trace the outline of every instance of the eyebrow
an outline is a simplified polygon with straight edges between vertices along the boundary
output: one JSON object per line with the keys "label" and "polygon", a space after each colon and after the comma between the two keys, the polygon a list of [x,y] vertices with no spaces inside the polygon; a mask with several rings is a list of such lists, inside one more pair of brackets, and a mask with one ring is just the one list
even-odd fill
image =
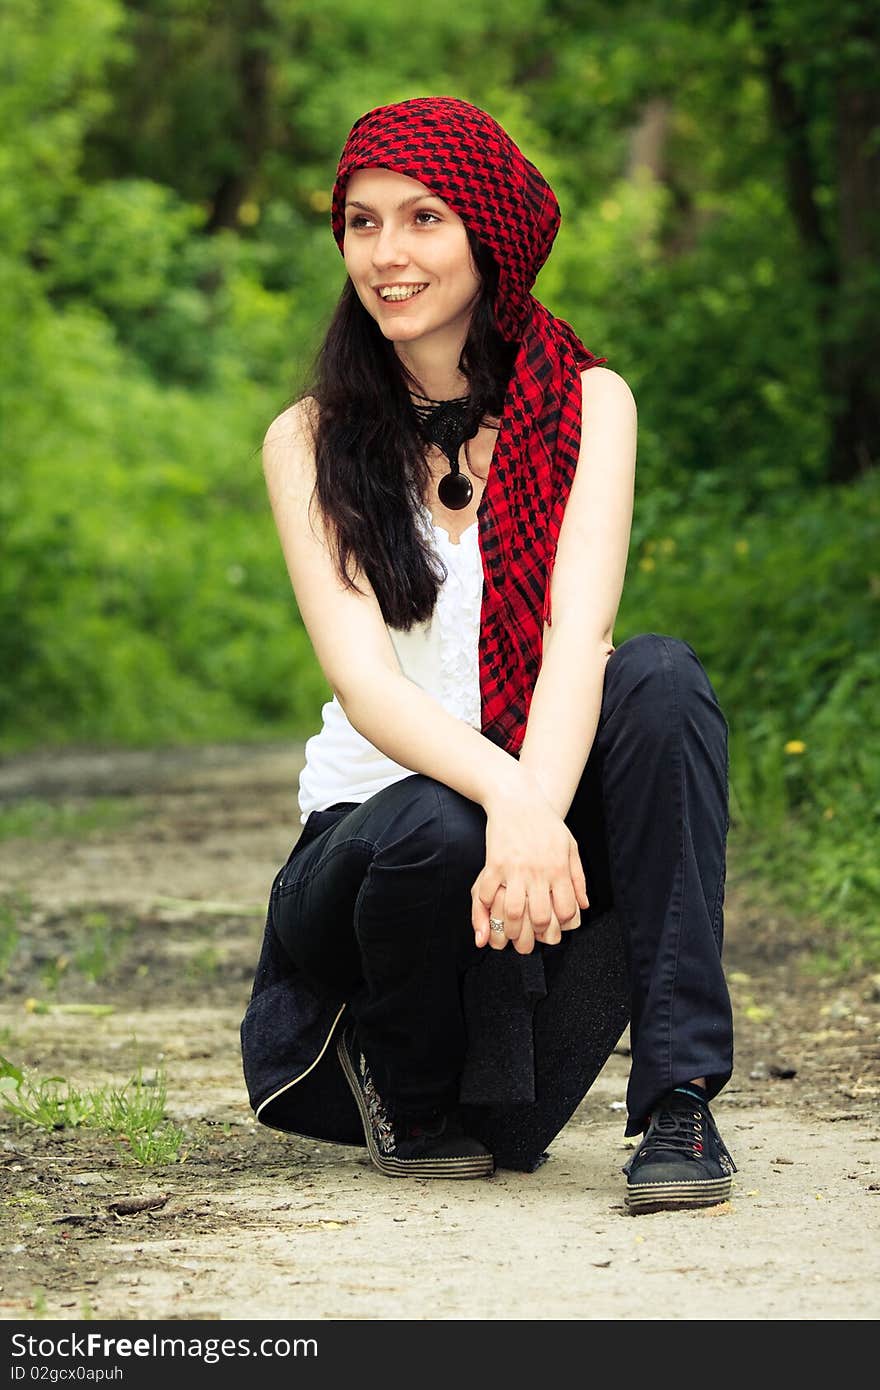
{"label": "eyebrow", "polygon": [[[397,205],[396,211],[401,211],[415,203],[423,201],[431,198],[442,201],[439,196],[428,193],[420,193],[406,199]],[[374,212],[377,210],[365,203],[354,200],[348,200],[345,205],[346,207],[356,207],[369,212]]]}

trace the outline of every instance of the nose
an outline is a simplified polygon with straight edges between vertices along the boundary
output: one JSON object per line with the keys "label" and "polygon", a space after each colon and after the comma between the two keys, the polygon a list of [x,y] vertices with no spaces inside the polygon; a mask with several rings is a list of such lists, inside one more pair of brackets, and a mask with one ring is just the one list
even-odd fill
{"label": "nose", "polygon": [[405,249],[403,242],[404,235],[401,229],[390,223],[386,223],[380,230],[373,242],[373,263],[377,270],[392,266],[398,267],[408,262],[408,254]]}

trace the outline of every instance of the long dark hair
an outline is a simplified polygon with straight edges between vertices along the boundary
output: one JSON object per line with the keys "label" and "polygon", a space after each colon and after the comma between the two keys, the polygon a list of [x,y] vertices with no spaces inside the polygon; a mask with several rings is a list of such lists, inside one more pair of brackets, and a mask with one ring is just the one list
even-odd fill
{"label": "long dark hair", "polygon": [[[430,478],[426,445],[409,395],[410,385],[417,387],[389,342],[360,301],[350,279],[346,283],[313,367],[311,383],[299,399],[311,397],[318,408],[314,415],[316,479],[314,497],[324,517],[340,576],[348,586],[357,589],[354,577],[360,568],[373,586],[386,624],[404,630],[431,617],[446,569],[416,524],[416,508],[425,495]],[[499,272],[492,252],[467,228],[471,254],[482,283],[458,366],[468,383],[470,425],[500,415],[517,345],[506,342],[497,328],[493,307]]]}

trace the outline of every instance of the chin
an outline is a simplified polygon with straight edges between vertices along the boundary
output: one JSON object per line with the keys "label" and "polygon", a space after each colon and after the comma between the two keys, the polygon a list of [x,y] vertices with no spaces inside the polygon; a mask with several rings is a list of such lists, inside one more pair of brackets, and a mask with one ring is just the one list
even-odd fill
{"label": "chin", "polygon": [[423,325],[407,324],[400,321],[393,321],[386,324],[378,323],[380,330],[385,338],[390,341],[399,341],[403,342],[414,341],[437,331],[438,325]]}
{"label": "chin", "polygon": [[437,330],[432,326],[417,326],[394,322],[384,326],[380,325],[381,330],[386,338],[397,340],[411,340],[422,337]]}

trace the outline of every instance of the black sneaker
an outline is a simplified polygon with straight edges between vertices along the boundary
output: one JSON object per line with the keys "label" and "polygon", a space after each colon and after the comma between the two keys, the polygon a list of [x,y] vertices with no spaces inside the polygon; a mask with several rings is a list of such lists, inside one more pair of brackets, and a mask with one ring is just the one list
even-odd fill
{"label": "black sneaker", "polygon": [[707,1103],[693,1087],[675,1089],[662,1098],[652,1116],[643,1140],[622,1170],[627,1176],[626,1206],[631,1214],[711,1206],[726,1200],[730,1195],[735,1164],[722,1140]]}
{"label": "black sneaker", "polygon": [[464,1134],[460,1120],[454,1112],[439,1112],[427,1119],[395,1114],[382,1100],[374,1085],[368,1065],[356,1040],[354,1026],[350,1024],[340,1031],[337,1040],[337,1052],[343,1071],[357,1103],[371,1160],[385,1175],[421,1177],[472,1178],[488,1176],[494,1172],[494,1156],[478,1141]]}

